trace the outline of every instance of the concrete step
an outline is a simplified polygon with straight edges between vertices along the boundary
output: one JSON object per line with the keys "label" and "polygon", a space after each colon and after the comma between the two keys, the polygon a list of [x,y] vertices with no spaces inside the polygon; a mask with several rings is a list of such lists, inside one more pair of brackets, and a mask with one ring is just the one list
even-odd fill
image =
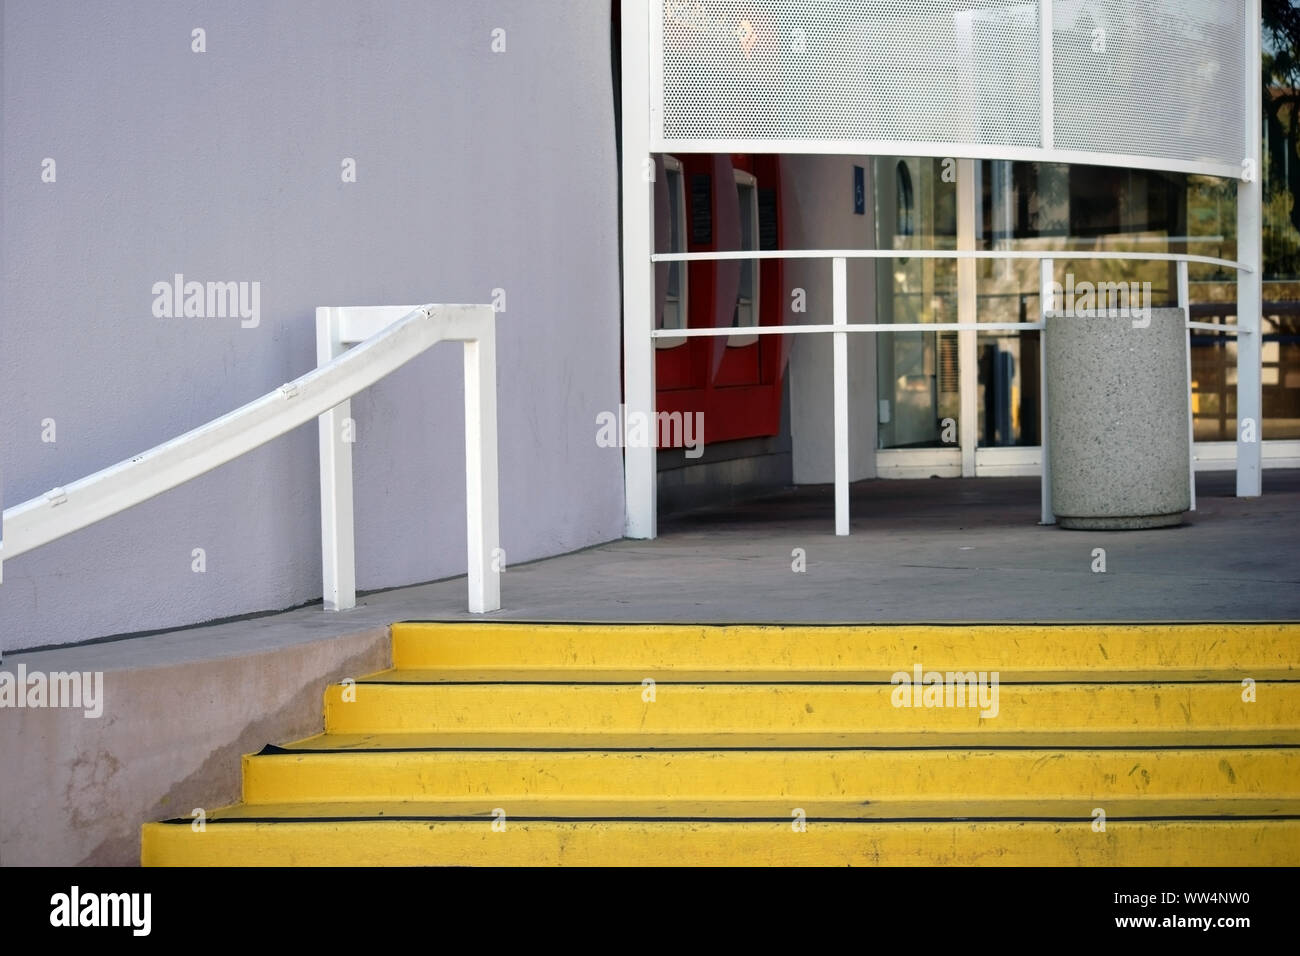
{"label": "concrete step", "polygon": [[393,626],[394,666],[399,671],[424,671],[423,679],[492,681],[550,679],[566,671],[582,673],[583,679],[639,682],[645,678],[709,682],[764,680],[777,673],[790,679],[887,682],[899,671],[910,673],[918,663],[926,671],[998,671],[1003,682],[1040,682],[1230,680],[1300,680],[1300,624],[1275,623],[1219,624],[981,624],[764,626],[760,625],[398,623]]}
{"label": "concrete step", "polygon": [[459,731],[487,732],[636,733],[648,739],[658,734],[720,732],[778,734],[822,733],[839,735],[842,745],[869,747],[986,746],[1300,746],[1300,682],[1259,682],[1254,702],[1243,701],[1242,687],[1235,683],[1085,684],[1002,684],[987,708],[967,696],[965,706],[938,706],[915,706],[914,689],[880,684],[771,683],[655,684],[652,701],[643,684],[547,683],[526,684],[372,683],[332,685],[325,694],[326,732],[348,734]]}
{"label": "concrete step", "polygon": [[244,802],[206,815],[148,824],[142,832],[142,860],[155,865],[775,864],[864,865],[1296,865],[1300,858],[1300,632],[1295,625],[914,626],[718,627],[642,625],[411,624],[394,626],[394,668],[326,688],[324,733],[244,758]]}
{"label": "concrete step", "polygon": [[144,865],[229,866],[518,865],[657,866],[795,865],[984,866],[1292,866],[1300,857],[1300,820],[1108,820],[1103,832],[1090,821],[804,821],[802,831],[793,817],[748,820],[642,819],[602,816],[598,806],[584,819],[520,819],[478,814],[473,820],[442,817],[391,804],[379,811],[334,816],[309,812],[320,805],[259,806],[250,817],[215,817],[196,833],[189,819],[145,825],[141,858]]}
{"label": "concrete step", "polygon": [[[457,750],[457,735],[427,736],[418,750],[402,735],[370,737],[366,748],[337,747],[329,734],[243,758],[244,800],[248,805],[356,801],[461,800],[479,808],[515,801],[651,800],[665,802],[781,801],[788,809],[832,803],[871,817],[1042,816],[1086,816],[1100,804],[1111,816],[1162,815],[1157,806],[1178,800],[1206,815],[1272,814],[1300,802],[1300,748],[1126,750],[889,750],[823,749],[827,742],[809,734],[797,749],[551,750],[521,734],[511,741],[513,749]],[[717,734],[679,743],[714,744]],[[999,804],[974,813],[971,804]]]}

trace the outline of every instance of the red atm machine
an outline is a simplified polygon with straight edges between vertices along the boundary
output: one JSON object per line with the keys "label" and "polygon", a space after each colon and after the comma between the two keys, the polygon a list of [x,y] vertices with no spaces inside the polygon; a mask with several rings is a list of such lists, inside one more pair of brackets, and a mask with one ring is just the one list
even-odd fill
{"label": "red atm machine", "polygon": [[[656,264],[656,328],[730,328],[736,331],[728,336],[656,339],[657,408],[660,412],[703,413],[705,444],[778,434],[780,427],[781,395],[787,348],[784,336],[756,335],[749,328],[781,325],[787,305],[782,279],[780,259]],[[657,160],[655,196],[656,252],[690,252],[780,249],[780,157],[768,155],[683,154],[679,157],[664,155]]]}

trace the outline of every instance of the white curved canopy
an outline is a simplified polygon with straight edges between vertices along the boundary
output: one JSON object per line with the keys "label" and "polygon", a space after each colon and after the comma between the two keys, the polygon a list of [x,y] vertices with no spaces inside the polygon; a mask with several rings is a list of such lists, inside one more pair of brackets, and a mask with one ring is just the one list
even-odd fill
{"label": "white curved canopy", "polygon": [[1260,82],[1251,55],[1258,23],[1242,0],[826,0],[661,0],[649,16],[650,146],[656,152],[746,152],[945,156],[1092,164],[1189,172],[1240,178],[1248,156],[1248,84]]}

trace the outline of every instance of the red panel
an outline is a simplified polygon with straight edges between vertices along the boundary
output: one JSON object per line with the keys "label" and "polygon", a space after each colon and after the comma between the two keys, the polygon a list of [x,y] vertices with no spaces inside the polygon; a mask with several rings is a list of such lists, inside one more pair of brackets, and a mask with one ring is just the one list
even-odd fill
{"label": "red panel", "polygon": [[[656,381],[659,394],[658,406],[661,410],[702,411],[702,398],[690,409],[674,407],[666,404],[665,392],[683,390],[704,391],[708,381],[709,349],[707,339],[693,338],[674,348],[656,350]],[[714,263],[692,262],[687,264],[687,278],[689,293],[688,312],[688,328],[710,327],[715,302],[717,278]],[[708,243],[694,242],[695,212],[692,199],[692,184],[695,176],[714,176],[715,156],[703,154],[690,154],[680,157],[687,195],[685,228],[688,252],[716,251],[716,226]],[[717,223],[716,188],[710,191],[708,219]]]}
{"label": "red panel", "polygon": [[[737,348],[724,347],[725,340],[690,339],[676,348],[656,350],[657,405],[660,411],[689,413],[704,411],[704,442],[709,443],[779,434],[783,371],[781,342],[775,337],[761,335],[755,344]],[[719,222],[718,188],[735,189],[729,173],[724,182],[718,173],[720,156],[687,154],[681,157],[687,190],[687,247],[689,251],[715,251],[718,246]],[[718,294],[719,270],[715,262],[693,262],[688,265],[689,299],[689,328],[713,327],[719,312]],[[760,267],[760,326],[782,325],[784,309],[782,262],[768,259]],[[709,210],[714,227],[710,242],[693,243],[691,185],[693,175],[712,175],[713,186]],[[775,156],[735,156],[730,157],[733,166],[753,173],[760,189],[777,189],[777,246],[781,246],[779,159]],[[713,359],[720,349],[715,372]]]}

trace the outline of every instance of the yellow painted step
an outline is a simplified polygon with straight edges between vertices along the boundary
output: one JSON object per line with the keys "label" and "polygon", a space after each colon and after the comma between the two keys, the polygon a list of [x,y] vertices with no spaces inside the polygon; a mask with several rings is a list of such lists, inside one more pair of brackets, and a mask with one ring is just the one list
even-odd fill
{"label": "yellow painted step", "polygon": [[265,823],[210,822],[203,833],[194,833],[189,822],[145,824],[142,836],[142,863],[147,866],[259,865],[276,866],[464,865],[713,866],[741,865],[1178,866],[1293,866],[1300,862],[1300,821],[1108,821],[1104,832],[1094,831],[1091,822],[812,822],[800,833],[786,820],[754,823],[634,821],[609,822],[511,821],[507,815],[504,831],[494,831],[489,819],[470,821],[327,820]]}
{"label": "yellow painted step", "polygon": [[[245,803],[212,812],[202,833],[187,819],[144,826],[141,849],[145,864],[672,865],[1298,865],[1300,861],[1300,662],[1300,624],[766,627],[474,624],[395,624],[393,669],[325,692],[326,733],[244,759]],[[922,671],[998,672],[997,702],[901,707],[892,675]],[[1242,679],[1254,680],[1255,701],[1242,701]],[[1093,829],[1098,807],[1107,815],[1105,832]]]}
{"label": "yellow painted step", "polygon": [[[208,825],[224,825],[234,822],[355,821],[493,821],[498,814],[517,821],[688,821],[743,822],[793,820],[801,812],[804,819],[815,822],[920,822],[944,820],[994,821],[998,820],[1075,822],[1092,820],[1096,806],[1083,800],[1038,801],[1033,814],[1019,815],[1014,810],[1027,810],[1030,805],[1022,801],[970,801],[951,805],[952,813],[929,818],[918,814],[890,815],[871,805],[853,799],[817,797],[806,803],[777,798],[712,800],[612,799],[606,798],[566,799],[523,797],[507,800],[461,797],[450,799],[404,801],[378,800],[313,801],[269,804],[242,803],[210,811],[206,818]],[[1108,819],[1143,820],[1198,818],[1221,820],[1248,817],[1300,818],[1300,799],[1246,801],[1253,806],[1250,811],[1235,807],[1235,801],[1156,799],[1143,804],[1143,812],[1122,813],[1115,807],[1102,807]],[[189,817],[171,823],[193,824]]]}
{"label": "yellow painted step", "polygon": [[472,680],[528,679],[530,672],[581,671],[587,680],[639,681],[644,678],[698,680],[748,680],[757,675],[778,673],[802,680],[883,681],[920,663],[926,670],[999,671],[1002,682],[1067,681],[1279,680],[1300,678],[1300,623],[1028,625],[942,625],[819,626],[597,625],[492,623],[399,623],[392,626],[395,667],[406,669],[430,669]]}
{"label": "yellow painted step", "polygon": [[[791,806],[846,805],[872,817],[959,816],[956,808],[982,804],[977,816],[1059,816],[1061,804],[1071,804],[1069,815],[1085,815],[1100,804],[1112,815],[1152,815],[1154,803],[1181,800],[1190,806],[1178,814],[1271,814],[1300,802],[1300,749],[1104,750],[951,750],[536,751],[377,750],[322,752],[332,741],[326,734],[301,742],[305,749],[246,756],[243,763],[244,800],[248,805],[341,801],[458,800],[478,807],[520,799],[538,802],[593,799],[665,803],[784,800]],[[406,744],[401,734],[377,739],[396,749]]]}
{"label": "yellow painted step", "polygon": [[[330,750],[362,752],[393,749],[394,741],[401,741],[396,748],[407,751],[444,750],[475,751],[633,752],[654,753],[674,751],[816,750],[820,751],[843,750],[866,752],[877,750],[909,750],[917,753],[932,749],[845,741],[863,735],[807,732],[791,733],[742,733],[732,732],[639,734],[634,732],[551,733],[544,731],[482,732],[445,731],[418,733],[330,733],[287,745],[286,750],[304,749],[311,739],[328,739]],[[993,746],[998,750],[1035,749],[1003,740]],[[1130,748],[1137,752],[1152,752],[1163,748],[1188,747],[1165,741],[1155,748]],[[1052,747],[1049,752],[1061,753],[1090,748],[1086,745],[1072,744],[1068,748]],[[1242,745],[1216,746],[1206,745],[1209,749],[1240,750]],[[1291,749],[1296,745],[1266,745],[1278,749]]]}
{"label": "yellow painted step", "polygon": [[639,734],[646,739],[662,733],[709,733],[766,734],[777,740],[813,733],[835,735],[841,745],[870,747],[977,746],[1147,746],[1300,745],[1300,683],[1259,683],[1254,703],[1242,701],[1242,688],[1236,683],[999,685],[996,717],[977,707],[895,707],[892,686],[875,684],[658,684],[651,702],[640,684],[525,684],[511,685],[362,683],[330,686],[325,693],[326,732],[347,734],[451,731]]}

